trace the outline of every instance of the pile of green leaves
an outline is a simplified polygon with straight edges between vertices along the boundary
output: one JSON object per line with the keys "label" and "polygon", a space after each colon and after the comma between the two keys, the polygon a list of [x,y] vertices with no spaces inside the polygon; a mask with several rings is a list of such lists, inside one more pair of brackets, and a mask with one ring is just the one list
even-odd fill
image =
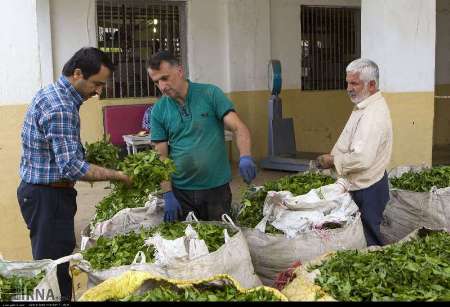
{"label": "pile of green leaves", "polygon": [[423,237],[405,243],[392,245],[381,250],[368,252],[354,251],[340,251],[321,265],[309,268],[310,270],[319,269],[320,274],[314,282],[319,285],[328,293],[340,301],[450,301],[450,234],[445,232],[435,232]]}
{"label": "pile of green leaves", "polygon": [[395,188],[411,191],[420,192],[428,192],[434,186],[441,188],[450,187],[450,166],[440,166],[424,170],[416,173],[412,172],[408,172],[399,177],[390,179],[391,185]]}
{"label": "pile of green leaves", "polygon": [[[163,223],[157,226],[147,229],[143,229],[138,233],[131,232],[126,234],[114,236],[113,238],[99,237],[95,246],[87,249],[83,252],[83,256],[91,265],[95,270],[106,269],[118,266],[131,264],[138,251],[144,252],[147,262],[153,262],[155,250],[153,246],[145,246],[144,241],[158,233],[165,239],[170,240],[176,239],[185,235],[185,230],[188,224],[179,222],[173,223]],[[213,252],[220,248],[225,243],[223,233],[224,227],[215,224],[193,223],[192,226],[198,234],[200,239],[204,240],[208,248],[209,252]],[[227,228],[229,236],[235,235],[237,230]]]}
{"label": "pile of green leaves", "polygon": [[140,191],[136,189],[124,190],[117,189],[113,189],[111,193],[101,200],[96,206],[96,213],[95,217],[92,222],[93,226],[94,225],[99,222],[104,221],[109,219],[122,209],[127,208],[133,208],[143,206],[149,197],[145,191]]}
{"label": "pile of green leaves", "polygon": [[169,179],[175,168],[173,161],[169,159],[161,161],[157,152],[153,150],[148,150],[129,155],[123,161],[118,164],[119,169],[132,178],[133,182],[132,187],[128,187],[121,183],[114,183],[112,192],[96,205],[96,215],[91,224],[93,224],[110,219],[113,216],[119,211],[125,208],[132,208],[144,206],[149,194],[159,191],[161,182]]}
{"label": "pile of green leaves", "polygon": [[169,159],[161,160],[159,154],[154,150],[149,150],[145,151],[142,151],[135,154],[126,156],[124,160],[119,163],[119,169],[132,178],[133,182],[133,188],[140,191],[144,191],[148,193],[156,191],[160,188],[160,184],[162,181],[169,180],[171,175],[175,170],[175,166],[172,160]]}
{"label": "pile of green leaves", "polygon": [[[253,187],[246,190],[242,196],[242,208],[237,218],[239,225],[244,227],[253,228],[260,222],[263,217],[263,208],[265,199],[268,191],[289,191],[296,196],[308,193],[311,189],[315,189],[325,185],[334,183],[336,181],[332,177],[316,173],[305,173],[301,174],[283,177],[277,180],[266,182],[262,189],[257,190]],[[267,225],[266,229],[266,233],[278,234],[283,233],[270,225]]]}
{"label": "pile of green leaves", "polygon": [[112,169],[117,169],[119,161],[119,148],[118,148],[109,142],[109,135],[106,139],[104,136],[103,140],[98,141],[90,144],[86,141],[85,145],[86,161],[93,164]]}
{"label": "pile of green leaves", "polygon": [[33,277],[27,277],[17,276],[5,277],[0,275],[0,301],[11,301],[12,296],[17,295],[21,295],[25,296],[33,294],[33,290],[45,276],[45,272],[41,272]]}
{"label": "pile of green leaves", "polygon": [[195,286],[185,287],[182,288],[165,286],[155,288],[140,295],[131,295],[119,300],[122,301],[130,301],[135,302],[139,301],[148,302],[166,301],[187,302],[199,302],[206,301],[210,302],[223,301],[281,301],[273,293],[262,288],[249,292],[243,293],[231,285],[216,286],[196,285]]}

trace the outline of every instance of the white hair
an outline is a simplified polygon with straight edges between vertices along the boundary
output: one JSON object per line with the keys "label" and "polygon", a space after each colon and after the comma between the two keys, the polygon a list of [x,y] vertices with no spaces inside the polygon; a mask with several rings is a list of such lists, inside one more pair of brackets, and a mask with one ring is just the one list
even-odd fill
{"label": "white hair", "polygon": [[376,89],[378,89],[379,83],[379,69],[376,63],[368,59],[361,58],[353,61],[347,66],[346,71],[348,73],[359,73],[359,78],[365,82],[363,83],[367,83],[371,81],[375,81]]}

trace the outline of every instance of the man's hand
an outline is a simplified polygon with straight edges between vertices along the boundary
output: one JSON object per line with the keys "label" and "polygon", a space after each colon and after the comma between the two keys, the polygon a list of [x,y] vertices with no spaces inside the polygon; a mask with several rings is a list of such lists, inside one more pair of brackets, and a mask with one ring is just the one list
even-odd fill
{"label": "man's hand", "polygon": [[181,207],[178,201],[175,197],[172,191],[163,194],[164,202],[164,222],[172,222],[178,220],[178,216],[181,215],[181,211],[182,211]]}
{"label": "man's hand", "polygon": [[128,187],[131,187],[132,185],[132,179],[124,173],[122,171],[118,171],[118,177],[117,179],[122,182]]}
{"label": "man's hand", "polygon": [[250,184],[252,180],[256,177],[256,166],[251,156],[242,156],[239,161],[239,169],[240,173],[245,183]]}
{"label": "man's hand", "polygon": [[322,155],[317,158],[317,162],[321,169],[328,169],[334,166],[334,159],[332,155],[328,154],[323,154],[325,155]]}

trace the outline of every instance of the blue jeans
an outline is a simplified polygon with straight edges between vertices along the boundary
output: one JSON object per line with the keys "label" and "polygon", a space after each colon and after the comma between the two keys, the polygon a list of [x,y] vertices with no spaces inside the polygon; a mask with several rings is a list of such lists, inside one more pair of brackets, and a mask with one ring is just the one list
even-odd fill
{"label": "blue jeans", "polygon": [[353,199],[359,208],[361,214],[361,218],[367,243],[368,246],[375,245],[383,245],[380,230],[380,225],[382,221],[382,215],[387,203],[389,200],[389,187],[387,174],[386,171],[381,180],[369,187],[361,190],[353,191],[351,193]]}
{"label": "blue jeans", "polygon": [[[33,259],[37,260],[42,259],[51,259],[55,260],[73,253],[76,242],[74,230],[74,217],[77,209],[76,200],[77,191],[73,188],[54,188],[46,186],[30,184],[21,182],[17,190],[17,195],[22,215],[30,232]],[[58,283],[60,288],[62,301],[67,301],[71,299],[72,291],[72,282],[69,272],[69,263],[58,265],[57,270]]]}

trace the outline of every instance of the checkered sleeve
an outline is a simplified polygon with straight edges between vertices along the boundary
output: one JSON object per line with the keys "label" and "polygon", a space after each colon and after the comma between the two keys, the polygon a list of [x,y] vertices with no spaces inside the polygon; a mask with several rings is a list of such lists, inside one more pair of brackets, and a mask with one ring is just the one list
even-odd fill
{"label": "checkered sleeve", "polygon": [[77,180],[85,175],[89,169],[89,164],[85,161],[81,159],[79,153],[81,145],[79,139],[78,114],[65,105],[60,105],[55,108],[48,111],[42,118],[42,125],[46,139],[50,141],[55,157],[56,163],[62,176],[70,180]]}

